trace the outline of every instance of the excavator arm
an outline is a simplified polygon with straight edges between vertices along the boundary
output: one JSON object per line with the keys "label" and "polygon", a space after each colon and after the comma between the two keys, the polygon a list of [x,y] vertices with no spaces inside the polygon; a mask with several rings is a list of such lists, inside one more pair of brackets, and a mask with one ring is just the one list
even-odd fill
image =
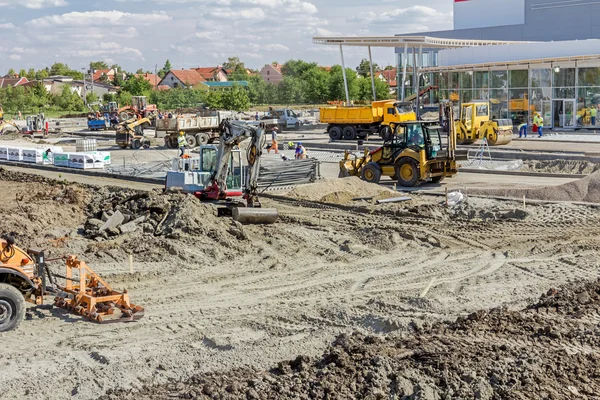
{"label": "excavator arm", "polygon": [[260,161],[262,154],[262,149],[265,141],[264,130],[260,127],[254,127],[237,121],[225,120],[221,122],[219,129],[221,138],[216,167],[211,177],[211,181],[212,185],[203,193],[205,197],[217,200],[222,200],[226,199],[226,192],[227,188],[226,181],[229,171],[232,150],[246,140],[250,140],[247,152],[247,159],[248,167],[245,181],[246,185],[244,192],[244,197],[249,207],[260,207],[257,196],[258,180],[260,168]]}

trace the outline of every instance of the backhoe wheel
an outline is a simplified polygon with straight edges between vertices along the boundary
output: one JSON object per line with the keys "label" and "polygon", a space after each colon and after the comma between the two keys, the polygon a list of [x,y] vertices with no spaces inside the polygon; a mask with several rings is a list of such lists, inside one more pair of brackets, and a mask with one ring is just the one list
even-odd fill
{"label": "backhoe wheel", "polygon": [[408,187],[418,186],[420,182],[420,170],[418,162],[412,158],[408,157],[402,157],[396,162],[395,169],[395,174],[398,178],[398,182],[401,186]]}
{"label": "backhoe wheel", "polygon": [[390,141],[393,137],[393,132],[389,126],[385,126],[381,128],[380,133],[380,137],[386,142]]}
{"label": "backhoe wheel", "polygon": [[0,332],[6,332],[17,328],[17,327],[24,318],[26,307],[24,297],[17,289],[10,285],[6,284],[0,284]]}
{"label": "backhoe wheel", "polygon": [[125,149],[129,146],[125,143],[119,143],[118,145],[121,149]]}
{"label": "backhoe wheel", "polygon": [[209,136],[205,133],[201,133],[196,135],[196,141],[198,146],[200,146],[208,144],[209,140]]}
{"label": "backhoe wheel", "polygon": [[186,135],[188,136],[185,136],[187,143],[190,148],[194,148],[197,146],[197,142],[195,136],[190,135]]}
{"label": "backhoe wheel", "polygon": [[376,183],[376,184],[380,182],[381,174],[381,170],[378,164],[373,162],[371,162],[363,167],[361,175],[361,179],[367,182],[372,183]]}
{"label": "backhoe wheel", "polygon": [[444,180],[445,176],[441,175],[443,176],[437,176],[432,178],[432,182],[435,183],[440,183]]}
{"label": "backhoe wheel", "polygon": [[329,133],[330,139],[334,141],[339,140],[342,138],[342,128],[338,126],[334,126],[329,129]]}
{"label": "backhoe wheel", "polygon": [[132,148],[136,150],[140,149],[142,145],[142,143],[140,139],[134,139],[132,143]]}
{"label": "backhoe wheel", "polygon": [[357,137],[357,132],[355,127],[353,126],[347,126],[343,128],[342,135],[344,140],[355,140]]}

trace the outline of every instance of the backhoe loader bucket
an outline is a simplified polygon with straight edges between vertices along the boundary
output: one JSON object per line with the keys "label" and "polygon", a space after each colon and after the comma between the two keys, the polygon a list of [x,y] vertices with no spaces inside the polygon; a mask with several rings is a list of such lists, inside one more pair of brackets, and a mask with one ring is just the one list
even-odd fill
{"label": "backhoe loader bucket", "polygon": [[[63,278],[66,282],[65,286],[59,289],[55,301],[55,305],[100,323],[136,321],[142,318],[144,314],[144,309],[131,303],[127,291],[121,292],[114,290],[84,262],[79,260],[74,256],[70,256],[66,262],[66,274]],[[73,270],[79,271],[79,277],[74,277]]]}

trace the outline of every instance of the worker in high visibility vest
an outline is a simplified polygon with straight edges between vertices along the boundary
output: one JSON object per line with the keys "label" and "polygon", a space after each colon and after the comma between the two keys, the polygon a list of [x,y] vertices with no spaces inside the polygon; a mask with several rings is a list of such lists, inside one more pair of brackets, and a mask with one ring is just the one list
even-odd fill
{"label": "worker in high visibility vest", "polygon": [[591,121],[591,125],[594,126],[596,125],[596,122],[597,110],[596,106],[592,106],[590,110]]}
{"label": "worker in high visibility vest", "polygon": [[185,149],[188,145],[185,135],[183,131],[180,131],[179,136],[177,140],[180,153],[179,157],[181,158],[184,156],[185,150]]}
{"label": "worker in high visibility vest", "polygon": [[539,112],[534,118],[534,123],[537,125],[538,129],[539,137],[541,138],[543,135],[543,131],[544,121]]}
{"label": "worker in high visibility vest", "polygon": [[519,138],[525,137],[526,139],[527,135],[527,130],[528,126],[527,122],[524,123],[518,126],[519,134]]}

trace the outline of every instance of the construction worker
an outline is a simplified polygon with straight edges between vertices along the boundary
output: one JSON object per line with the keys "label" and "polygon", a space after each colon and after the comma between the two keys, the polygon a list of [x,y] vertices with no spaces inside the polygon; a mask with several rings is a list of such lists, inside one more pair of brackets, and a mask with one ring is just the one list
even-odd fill
{"label": "construction worker", "polygon": [[298,159],[305,159],[307,158],[307,154],[306,150],[302,144],[303,143],[298,142],[295,152],[295,158]]}
{"label": "construction worker", "polygon": [[183,131],[180,131],[179,136],[177,141],[180,152],[179,158],[180,157],[182,159],[185,153],[185,149],[188,145],[185,135]]}
{"label": "construction worker", "polygon": [[591,121],[591,125],[594,126],[596,125],[596,122],[597,110],[596,106],[592,106],[590,110]]}
{"label": "construction worker", "polygon": [[527,130],[528,126],[527,122],[524,122],[524,123],[518,126],[519,134],[519,138],[525,137],[526,139],[527,135]]}
{"label": "construction worker", "polygon": [[537,114],[534,119],[534,123],[537,125],[538,129],[539,137],[541,138],[543,135],[543,131],[544,121],[539,112]]}
{"label": "construction worker", "polygon": [[268,150],[268,154],[273,149],[276,155],[277,153],[278,155],[278,149],[277,132],[278,128],[273,126],[271,134],[272,138],[271,146]]}

